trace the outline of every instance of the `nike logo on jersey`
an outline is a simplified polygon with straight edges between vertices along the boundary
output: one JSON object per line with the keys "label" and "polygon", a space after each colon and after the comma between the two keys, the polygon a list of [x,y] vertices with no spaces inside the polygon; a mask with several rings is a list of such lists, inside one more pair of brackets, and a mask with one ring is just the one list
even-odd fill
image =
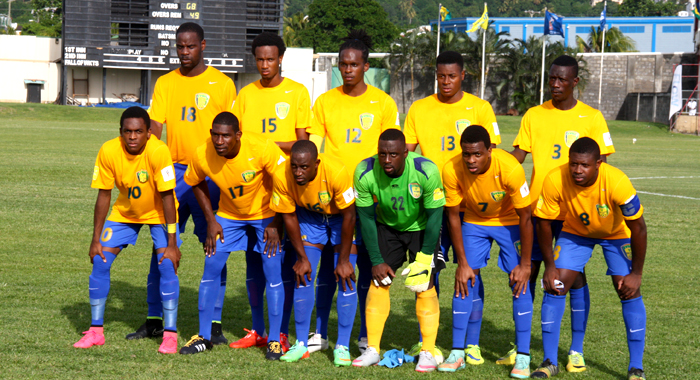
{"label": "nike logo on jersey", "polygon": [[579,118],[584,118],[588,116],[589,115],[579,115]]}
{"label": "nike logo on jersey", "polygon": [[250,161],[254,159],[256,157],[252,157],[248,159]]}
{"label": "nike logo on jersey", "polygon": [[276,287],[282,285],[282,282],[281,282],[277,284],[271,284],[270,287]]}
{"label": "nike logo on jersey", "polygon": [[572,312],[582,312],[586,310],[584,309],[578,310],[574,309],[571,309]]}
{"label": "nike logo on jersey", "polygon": [[632,333],[638,332],[644,330],[644,328],[640,329],[634,330],[631,329],[629,330],[631,334]]}
{"label": "nike logo on jersey", "polygon": [[467,314],[467,312],[463,312],[453,311],[453,314]]}
{"label": "nike logo on jersey", "polygon": [[166,296],[171,295],[176,293],[174,292],[170,292],[172,293],[162,293],[163,296]]}
{"label": "nike logo on jersey", "polygon": [[215,84],[218,82],[209,82],[209,84]]}
{"label": "nike logo on jersey", "polygon": [[288,90],[290,91],[285,91],[285,93],[290,93],[294,91],[292,90]]}
{"label": "nike logo on jersey", "polygon": [[370,101],[370,104],[374,104],[379,102],[378,101]]}
{"label": "nike logo on jersey", "polygon": [[422,275],[427,275],[430,273],[426,270],[424,270],[416,274],[409,276],[407,277],[414,277]]}
{"label": "nike logo on jersey", "polygon": [[466,110],[470,110],[474,108],[472,107],[466,107]]}
{"label": "nike logo on jersey", "polygon": [[530,311],[523,313],[518,312],[519,317],[520,316],[524,315],[529,314],[532,312]]}
{"label": "nike logo on jersey", "polygon": [[100,288],[89,288],[89,290],[97,290]]}
{"label": "nike logo on jersey", "polygon": [[543,325],[555,323],[553,321],[551,322],[542,322],[541,324]]}
{"label": "nike logo on jersey", "polygon": [[201,280],[201,283],[209,282],[213,282],[215,280]]}
{"label": "nike logo on jersey", "polygon": [[345,297],[351,296],[356,294],[356,292],[351,292],[353,293],[343,293],[343,296],[347,296]]}

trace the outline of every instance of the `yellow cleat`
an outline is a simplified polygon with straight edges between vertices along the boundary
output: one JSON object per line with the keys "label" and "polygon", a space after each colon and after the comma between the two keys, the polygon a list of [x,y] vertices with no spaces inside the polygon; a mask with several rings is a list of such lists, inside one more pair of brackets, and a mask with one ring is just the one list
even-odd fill
{"label": "yellow cleat", "polygon": [[467,363],[473,365],[480,365],[484,363],[484,360],[481,355],[480,347],[477,345],[468,345],[467,349],[465,349],[466,359]]}
{"label": "yellow cleat", "polygon": [[511,344],[513,347],[507,354],[497,360],[496,363],[498,365],[514,365],[516,361],[517,351],[517,345],[516,345],[511,342]]}
{"label": "yellow cleat", "polygon": [[575,351],[571,351],[570,355],[568,355],[568,363],[566,367],[568,372],[582,372],[586,370],[585,362],[582,354]]}

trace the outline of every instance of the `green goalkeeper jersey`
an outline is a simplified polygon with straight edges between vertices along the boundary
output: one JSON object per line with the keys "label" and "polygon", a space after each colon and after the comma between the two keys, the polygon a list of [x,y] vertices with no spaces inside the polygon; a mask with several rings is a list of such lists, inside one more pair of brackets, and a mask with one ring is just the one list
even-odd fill
{"label": "green goalkeeper jersey", "polygon": [[405,168],[401,176],[393,178],[386,175],[376,155],[363,160],[357,165],[354,176],[357,207],[369,207],[378,202],[376,211],[377,221],[399,231],[418,231],[426,229],[427,217],[425,209],[439,208],[445,206],[445,201],[440,173],[436,165],[428,159],[414,152],[409,152],[405,164]]}

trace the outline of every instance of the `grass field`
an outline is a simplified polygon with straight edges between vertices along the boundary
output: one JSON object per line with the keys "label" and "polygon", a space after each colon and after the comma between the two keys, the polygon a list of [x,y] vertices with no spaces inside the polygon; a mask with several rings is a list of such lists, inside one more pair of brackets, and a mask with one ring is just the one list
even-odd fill
{"label": "grass field", "polygon": [[[92,229],[92,213],[97,192],[89,187],[95,157],[102,143],[118,135],[119,110],[90,109],[41,105],[0,105],[0,334],[0,378],[241,378],[322,379],[436,377],[448,378],[450,374],[416,374],[412,363],[393,370],[382,368],[333,368],[331,350],[313,354],[309,360],[294,364],[265,361],[262,349],[236,350],[219,346],[209,353],[190,356],[157,354],[159,340],[125,341],[124,336],[142,324],[146,311],[146,284],[151,242],[144,228],[137,245],[122,252],[112,269],[112,285],[105,315],[106,345],[82,351],[71,347],[91,323],[87,286],[91,266],[87,256]],[[700,159],[700,137],[669,134],[665,126],[657,124],[610,121],[610,128],[617,152],[608,161],[626,172],[640,194],[648,227],[649,243],[642,290],[648,315],[645,369],[649,379],[688,379],[700,377],[700,324],[699,297],[692,295],[699,279]],[[620,304],[605,273],[606,266],[598,249],[587,268],[592,304],[585,344],[588,371],[578,374],[561,373],[557,379],[625,379],[628,356]],[[493,363],[514,338],[506,275],[493,264],[482,271],[487,292],[481,343],[486,364],[458,372],[454,376],[481,379],[507,378],[510,369]],[[193,235],[185,234],[180,272],[181,293],[178,325],[181,345],[198,330],[197,293],[203,265],[201,249]],[[398,280],[392,291],[392,308],[383,339],[383,349],[409,347],[418,340],[413,296]],[[229,262],[229,283],[224,312],[224,331],[229,340],[239,339],[251,324],[244,284],[244,261],[241,256],[232,256]],[[447,354],[451,346],[451,305],[449,291],[453,283],[454,265],[442,273],[441,323],[437,343]],[[533,321],[532,358],[533,367],[542,360],[540,321],[541,292],[538,288]],[[518,117],[499,117],[504,147],[509,147],[519,127]],[[570,338],[569,312],[563,319],[559,360],[565,364]],[[331,313],[330,341],[336,336],[336,317]],[[350,347],[353,358],[359,354],[354,341]]]}

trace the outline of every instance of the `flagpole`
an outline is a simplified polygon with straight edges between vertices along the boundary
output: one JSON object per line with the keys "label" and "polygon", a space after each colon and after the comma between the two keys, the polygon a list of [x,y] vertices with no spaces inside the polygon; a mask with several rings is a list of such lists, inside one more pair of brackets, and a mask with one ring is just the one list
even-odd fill
{"label": "flagpole", "polygon": [[[543,46],[542,47],[542,54],[541,75],[540,100],[540,104],[544,103],[543,102],[544,88],[544,84],[545,60],[546,38],[546,34],[543,34],[542,41]],[[545,17],[545,24],[546,22],[547,8],[545,7],[544,11]]]}
{"label": "flagpole", "polygon": [[[601,108],[602,90],[603,63],[604,57],[605,38],[606,36],[607,23],[606,19],[606,23],[603,28],[603,32],[601,48],[601,55],[599,83],[598,106],[598,110],[602,109]],[[606,12],[607,1],[605,1],[604,5],[604,9]],[[605,17],[607,20],[607,13]]]}
{"label": "flagpole", "polygon": [[[481,81],[481,85],[480,98],[484,100],[485,80],[485,54],[486,56],[485,45],[486,32],[488,29],[488,21],[487,23],[487,28],[483,29],[482,42],[482,60]],[[486,10],[487,3],[484,3]]]}
{"label": "flagpole", "polygon": [[[442,6],[440,2],[439,7],[438,17],[437,36],[437,37],[436,57],[439,56],[440,52],[440,42],[441,26],[442,10]],[[437,93],[438,91],[437,77],[437,73],[435,74],[434,89],[434,93]]]}

